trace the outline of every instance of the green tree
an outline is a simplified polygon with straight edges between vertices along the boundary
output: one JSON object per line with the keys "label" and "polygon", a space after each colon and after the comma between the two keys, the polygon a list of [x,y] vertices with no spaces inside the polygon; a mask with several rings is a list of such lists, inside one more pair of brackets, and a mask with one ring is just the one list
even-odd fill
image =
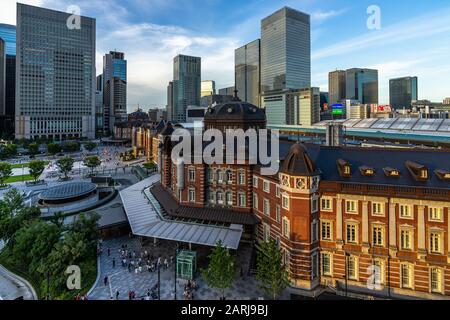
{"label": "green tree", "polygon": [[86,157],[84,161],[84,165],[89,168],[91,169],[91,175],[93,175],[95,168],[99,167],[101,164],[101,160],[96,156],[89,156],[91,157]]}
{"label": "green tree", "polygon": [[0,165],[0,186],[4,186],[5,185],[5,181],[12,175],[12,168],[11,164],[5,162],[1,162]]}
{"label": "green tree", "polygon": [[56,143],[49,143],[47,146],[47,150],[50,155],[55,155],[61,152],[62,149],[60,145]]}
{"label": "green tree", "polygon": [[90,152],[94,150],[97,146],[97,144],[96,143],[91,141],[92,142],[87,142],[84,146],[84,148]]}
{"label": "green tree", "polygon": [[64,179],[67,180],[68,178],[68,174],[72,171],[74,163],[75,162],[73,158],[69,157],[64,157],[58,160],[57,160],[56,164],[58,168],[60,173],[64,175]]}
{"label": "green tree", "polygon": [[256,278],[260,281],[262,289],[275,300],[279,297],[279,296],[289,284],[289,276],[287,268],[283,263],[282,253],[273,239],[269,242],[262,243],[262,244],[257,257],[257,271]]}
{"label": "green tree", "polygon": [[157,165],[153,163],[150,162],[148,163],[143,164],[143,167],[148,171],[155,171],[157,169]]}
{"label": "green tree", "polygon": [[13,157],[17,155],[17,145],[15,144],[9,144],[5,146],[5,150],[8,157]]}
{"label": "green tree", "polygon": [[30,175],[33,177],[35,182],[37,182],[37,181],[45,169],[46,165],[47,164],[43,161],[39,160],[34,160],[30,162],[28,166],[29,167]]}
{"label": "green tree", "polygon": [[39,150],[39,146],[38,143],[32,142],[34,143],[30,143],[27,148],[30,155],[33,156],[37,154],[38,154]]}
{"label": "green tree", "polygon": [[224,293],[226,289],[230,287],[234,280],[235,276],[235,264],[234,259],[227,248],[223,247],[221,241],[219,241],[216,246],[216,247],[208,257],[209,259],[209,264],[207,269],[202,270],[202,274],[205,280],[210,287],[219,289],[221,290],[222,298],[224,298]]}
{"label": "green tree", "polygon": [[80,150],[80,144],[77,142],[73,141],[69,141],[64,144],[62,148],[64,152],[76,152]]}

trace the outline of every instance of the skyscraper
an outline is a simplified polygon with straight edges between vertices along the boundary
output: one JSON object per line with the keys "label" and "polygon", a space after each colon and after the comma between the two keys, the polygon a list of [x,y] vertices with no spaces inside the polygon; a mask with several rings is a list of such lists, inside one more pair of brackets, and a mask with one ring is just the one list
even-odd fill
{"label": "skyscraper", "polygon": [[260,81],[261,77],[260,70],[261,72],[260,63],[260,50],[261,40],[258,39],[235,50],[235,86],[238,93],[238,97],[242,100],[258,106],[260,105]]}
{"label": "skyscraper", "polygon": [[337,71],[330,72],[329,75],[329,103],[331,106],[346,98],[346,71],[340,70],[335,70]]}
{"label": "skyscraper", "polygon": [[0,107],[0,130],[7,136],[14,136],[15,110],[15,94],[16,62],[16,27],[12,25],[0,24],[0,38],[5,41],[5,75],[4,98],[4,104],[3,115]]}
{"label": "skyscraper", "polygon": [[261,91],[265,92],[273,90],[286,89],[294,89],[310,87],[311,83],[311,61],[310,16],[299,11],[286,7],[284,7],[261,21]]}
{"label": "skyscraper", "polygon": [[228,87],[220,89],[219,90],[219,95],[226,96],[234,96],[235,94],[235,86],[231,86],[233,87]]}
{"label": "skyscraper", "polygon": [[85,137],[90,138],[95,138],[95,94],[96,22],[93,18],[81,17],[80,29],[68,29],[67,22],[71,14],[17,3],[17,47],[16,90],[16,120],[15,135],[17,139],[45,137],[51,139],[65,139]]}
{"label": "skyscraper", "polygon": [[203,80],[205,81],[201,81],[201,97],[205,97],[210,96],[216,94],[216,90],[215,81],[211,80]]}
{"label": "skyscraper", "polygon": [[400,108],[408,108],[412,106],[412,101],[418,101],[418,77],[403,77],[403,78],[390,79],[390,103],[391,107],[395,109]]}
{"label": "skyscraper", "polygon": [[0,39],[0,115],[5,115],[5,94],[6,74],[6,45],[5,41],[1,38]]}
{"label": "skyscraper", "polygon": [[101,74],[97,76],[95,99],[96,99],[95,115],[96,119],[95,121],[96,129],[96,136],[98,137],[103,135],[104,131],[104,113],[103,92],[104,88],[103,83],[103,74]]}
{"label": "skyscraper", "polygon": [[173,96],[173,108],[172,121],[181,122],[186,122],[186,110],[189,105],[200,106],[201,84],[201,58],[183,55],[179,55],[174,58]]}
{"label": "skyscraper", "polygon": [[167,89],[167,108],[166,106],[167,114],[167,119],[171,121],[172,121],[173,113],[173,97],[174,99],[173,90],[173,81],[169,82]]}
{"label": "skyscraper", "polygon": [[363,104],[378,104],[379,97],[378,90],[378,70],[368,69],[354,68],[346,70],[346,99],[358,101]]}
{"label": "skyscraper", "polygon": [[104,85],[103,94],[103,102],[105,107],[104,112],[104,123],[105,131],[112,133],[114,129],[114,124],[117,122],[122,122],[127,120],[127,63],[123,52],[109,51],[111,52],[103,57],[103,81]]}

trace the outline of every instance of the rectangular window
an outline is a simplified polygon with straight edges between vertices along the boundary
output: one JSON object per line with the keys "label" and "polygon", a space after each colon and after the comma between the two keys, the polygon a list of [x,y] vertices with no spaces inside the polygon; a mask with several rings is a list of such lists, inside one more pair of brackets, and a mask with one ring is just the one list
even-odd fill
{"label": "rectangular window", "polygon": [[442,221],[442,208],[429,207],[429,220],[434,221]]}
{"label": "rectangular window", "polygon": [[245,172],[241,171],[240,173],[239,171],[238,177],[238,181],[239,185],[245,185]]}
{"label": "rectangular window", "polygon": [[228,206],[232,206],[233,204],[233,196],[231,192],[227,192],[226,197],[227,204]]}
{"label": "rectangular window", "polygon": [[433,232],[432,233],[431,231],[429,240],[430,242],[430,252],[433,253],[439,254],[442,252],[441,239],[441,233]]}
{"label": "rectangular window", "polygon": [[380,259],[375,259],[373,262],[374,266],[376,267],[374,271],[374,274],[376,278],[374,280],[376,281],[378,277],[380,285],[381,284],[384,284],[385,272],[384,265],[384,261]]}
{"label": "rectangular window", "polygon": [[332,276],[331,263],[331,254],[329,253],[323,253],[321,254],[322,260],[322,275],[327,276]]}
{"label": "rectangular window", "polygon": [[283,195],[282,198],[282,204],[283,208],[289,210],[289,196]]}
{"label": "rectangular window", "polygon": [[412,250],[412,231],[410,230],[401,230],[400,233],[400,241],[401,249],[404,250]]}
{"label": "rectangular window", "polygon": [[265,242],[269,242],[270,240],[270,226],[266,224],[263,224],[263,234],[264,240]]}
{"label": "rectangular window", "polygon": [[318,211],[318,200],[316,199],[312,199],[312,213],[314,213]]}
{"label": "rectangular window", "polygon": [[195,202],[195,189],[189,189],[189,202]]}
{"label": "rectangular window", "polygon": [[357,213],[357,201],[349,200],[347,200],[346,203],[346,212],[349,213]]}
{"label": "rectangular window", "polygon": [[322,221],[321,224],[321,239],[325,241],[332,241],[332,223],[330,222]]}
{"label": "rectangular window", "polygon": [[403,218],[411,218],[412,216],[412,210],[410,205],[400,205],[400,217]]}
{"label": "rectangular window", "polygon": [[195,182],[195,169],[189,169],[189,182]]}
{"label": "rectangular window", "polygon": [[372,230],[373,240],[373,245],[376,246],[384,246],[384,228],[381,226],[373,226]]}
{"label": "rectangular window", "polygon": [[258,188],[258,178],[257,177],[253,177],[253,186],[256,188]]}
{"label": "rectangular window", "polygon": [[270,182],[268,181],[264,181],[263,184],[263,191],[267,193],[270,193]]}
{"label": "rectangular window", "polygon": [[314,243],[318,241],[318,222],[316,221],[315,220],[312,224],[311,228],[312,236],[312,243]]}
{"label": "rectangular window", "polygon": [[270,216],[270,201],[268,199],[264,199],[264,204],[263,204],[264,206],[263,211],[264,209],[264,213],[266,216]]}
{"label": "rectangular window", "polygon": [[290,237],[290,227],[289,220],[286,218],[283,219],[283,223],[282,230],[283,236],[289,239]]}
{"label": "rectangular window", "polygon": [[331,211],[333,209],[332,206],[332,199],[328,198],[322,198],[321,201],[321,210],[326,211]]}
{"label": "rectangular window", "polygon": [[278,223],[281,222],[281,209],[280,205],[277,205],[276,208],[276,220]]}
{"label": "rectangular window", "polygon": [[278,197],[279,198],[281,193],[280,188],[281,187],[277,185],[276,188],[276,197]]}
{"label": "rectangular window", "polygon": [[401,264],[400,272],[401,274],[401,287],[404,288],[411,289],[412,287],[412,267],[408,264]]}
{"label": "rectangular window", "polygon": [[245,207],[246,205],[246,198],[245,194],[241,193],[239,193],[238,198],[238,206],[241,207]]}
{"label": "rectangular window", "polygon": [[314,279],[318,277],[319,275],[319,264],[318,257],[319,257],[317,253],[316,253],[311,256],[312,271],[312,279]]}
{"label": "rectangular window", "polygon": [[355,224],[347,224],[346,231],[347,237],[347,242],[350,243],[357,243],[357,225]]}
{"label": "rectangular window", "polygon": [[259,209],[259,205],[258,201],[259,203],[258,195],[255,193],[253,193],[253,207],[256,211],[257,210]]}
{"label": "rectangular window", "polygon": [[358,275],[357,273],[358,267],[357,262],[357,258],[353,256],[349,256],[351,257],[348,257],[347,265],[348,279],[351,280],[357,280]]}
{"label": "rectangular window", "polygon": [[373,204],[372,202],[372,214],[380,216],[384,214],[383,205],[382,203],[378,203],[374,202]]}
{"label": "rectangular window", "polygon": [[430,280],[431,292],[434,293],[442,293],[443,291],[442,274],[442,270],[438,268],[431,268],[430,273]]}

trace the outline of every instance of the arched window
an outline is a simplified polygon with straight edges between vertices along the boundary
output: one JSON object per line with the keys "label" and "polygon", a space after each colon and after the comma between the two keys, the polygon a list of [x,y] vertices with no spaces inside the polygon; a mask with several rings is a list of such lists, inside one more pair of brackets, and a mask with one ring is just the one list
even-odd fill
{"label": "arched window", "polygon": [[216,174],[217,178],[217,182],[219,183],[223,183],[224,177],[223,171],[219,170],[217,170]]}
{"label": "arched window", "polygon": [[219,205],[223,205],[224,203],[224,193],[222,191],[218,191],[217,194],[217,202]]}
{"label": "arched window", "polygon": [[207,168],[207,178],[209,182],[213,182],[214,180],[214,172],[211,168]]}
{"label": "arched window", "polygon": [[231,192],[227,192],[226,195],[226,203],[228,206],[232,206],[233,204],[233,196]]}
{"label": "arched window", "polygon": [[229,170],[226,172],[226,176],[228,184],[232,184],[233,182],[233,174],[231,170]]}

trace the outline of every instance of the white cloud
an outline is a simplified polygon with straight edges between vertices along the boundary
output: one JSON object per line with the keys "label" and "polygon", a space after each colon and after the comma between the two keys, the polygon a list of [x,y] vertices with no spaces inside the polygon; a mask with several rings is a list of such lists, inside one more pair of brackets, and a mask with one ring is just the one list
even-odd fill
{"label": "white cloud", "polygon": [[43,1],[44,0],[22,0],[18,1],[12,0],[2,0],[0,6],[1,10],[0,11],[0,23],[2,23],[16,25],[16,6],[17,2],[31,5],[38,6],[42,5]]}
{"label": "white cloud", "polygon": [[317,11],[311,14],[311,18],[312,22],[315,22],[320,23],[330,19],[341,15],[347,12],[349,10],[347,9],[342,9],[340,10],[321,11]]}

